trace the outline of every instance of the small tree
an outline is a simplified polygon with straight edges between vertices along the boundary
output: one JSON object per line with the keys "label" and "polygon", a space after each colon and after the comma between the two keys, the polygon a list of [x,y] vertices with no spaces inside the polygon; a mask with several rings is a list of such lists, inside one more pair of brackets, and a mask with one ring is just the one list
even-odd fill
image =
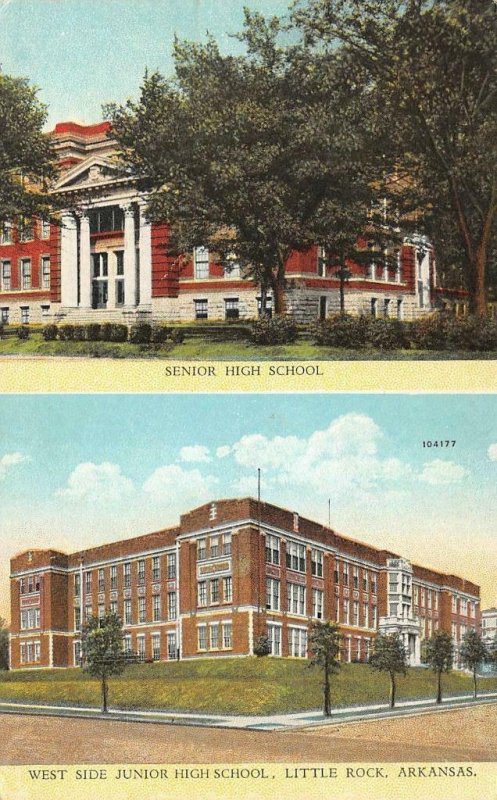
{"label": "small tree", "polygon": [[85,671],[101,680],[102,698],[102,712],[107,714],[108,706],[108,678],[113,675],[118,675],[122,673],[126,665],[126,657],[123,651],[123,635],[121,619],[115,613],[108,613],[101,617],[93,616],[88,619],[83,630],[82,644],[83,666]]}
{"label": "small tree", "polygon": [[0,670],[9,670],[9,629],[6,620],[0,616]]}
{"label": "small tree", "polygon": [[426,643],[425,658],[426,662],[437,676],[437,694],[436,701],[439,705],[442,701],[442,684],[441,677],[443,672],[448,673],[452,670],[453,664],[453,644],[451,634],[438,629]]}
{"label": "small tree", "polygon": [[470,629],[464,636],[459,652],[462,665],[472,672],[473,676],[474,689],[473,698],[477,699],[477,672],[479,667],[487,658],[487,649],[485,644],[481,637],[476,630]]}
{"label": "small tree", "polygon": [[312,658],[309,666],[319,666],[323,671],[324,678],[323,689],[324,697],[323,712],[326,717],[331,716],[331,694],[330,677],[339,671],[340,665],[338,658],[340,650],[340,644],[342,637],[335,622],[317,622],[312,625],[309,637],[309,645]]}
{"label": "small tree", "polygon": [[401,674],[406,675],[408,667],[407,654],[400,637],[398,633],[384,635],[378,635],[375,642],[374,651],[370,658],[369,664],[375,670],[381,672],[387,672],[390,677],[390,707],[394,708],[396,697],[396,675]]}

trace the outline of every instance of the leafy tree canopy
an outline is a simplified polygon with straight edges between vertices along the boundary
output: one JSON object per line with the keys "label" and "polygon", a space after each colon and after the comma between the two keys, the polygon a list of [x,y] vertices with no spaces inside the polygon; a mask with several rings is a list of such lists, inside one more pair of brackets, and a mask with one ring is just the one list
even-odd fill
{"label": "leafy tree canopy", "polygon": [[54,177],[53,154],[49,139],[41,131],[46,119],[46,108],[38,99],[36,89],[32,87],[26,79],[8,76],[0,72],[0,224],[19,215],[33,216],[37,213],[48,217],[50,207],[47,194],[48,181]]}
{"label": "leafy tree canopy", "polygon": [[330,677],[339,671],[341,665],[339,659],[342,636],[336,623],[330,621],[324,622],[317,621],[312,626],[309,635],[309,647],[311,655],[310,666],[319,666],[323,671],[323,708],[325,716],[331,715],[331,694]]}
{"label": "leafy tree canopy", "polygon": [[123,648],[123,635],[121,619],[115,613],[106,613],[103,617],[91,616],[87,621],[83,629],[82,644],[83,669],[94,677],[100,678],[102,689],[102,711],[107,712],[108,685],[107,681],[110,676],[120,674],[124,671],[127,661]]}
{"label": "leafy tree canopy", "polygon": [[0,616],[0,669],[6,670],[9,669],[9,629],[6,620]]}
{"label": "leafy tree canopy", "polygon": [[369,662],[370,666],[376,671],[389,673],[390,681],[390,704],[393,709],[395,704],[396,692],[396,675],[401,674],[406,675],[408,667],[408,657],[402,641],[398,633],[390,634],[379,634],[375,640],[373,653],[370,657]]}

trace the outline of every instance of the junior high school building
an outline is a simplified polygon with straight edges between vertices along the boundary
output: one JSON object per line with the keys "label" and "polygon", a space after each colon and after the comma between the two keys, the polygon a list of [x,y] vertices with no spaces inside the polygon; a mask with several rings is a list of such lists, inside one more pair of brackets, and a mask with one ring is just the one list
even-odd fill
{"label": "junior high school building", "polygon": [[252,655],[257,637],[267,632],[274,657],[307,658],[309,628],[316,620],[336,620],[343,635],[341,658],[346,661],[366,661],[377,633],[400,633],[412,664],[420,664],[422,641],[440,628],[451,634],[457,646],[468,629],[480,626],[479,587],[465,578],[446,574],[411,563],[400,555],[359,542],[283,508],[248,498],[212,502],[181,515],[179,526],[69,554],[53,550],[28,550],[11,560],[11,668],[72,667],[80,663],[82,625],[87,616],[115,612],[123,619],[124,648],[148,660],[159,660]]}

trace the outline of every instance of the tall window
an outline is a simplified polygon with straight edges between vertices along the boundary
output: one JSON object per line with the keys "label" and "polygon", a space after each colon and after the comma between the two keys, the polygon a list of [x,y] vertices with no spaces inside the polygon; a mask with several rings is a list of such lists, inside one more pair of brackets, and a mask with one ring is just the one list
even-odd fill
{"label": "tall window", "polygon": [[161,557],[157,556],[152,558],[152,579],[155,583],[156,582],[160,580],[160,558]]}
{"label": "tall window", "polygon": [[366,628],[370,627],[369,626],[369,605],[366,601],[363,604],[363,626]]}
{"label": "tall window", "polygon": [[113,591],[117,590],[117,566],[113,564],[110,568],[110,587],[111,591]]}
{"label": "tall window", "polygon": [[206,625],[199,625],[197,629],[198,643],[198,650],[207,650],[207,630]]}
{"label": "tall window", "polygon": [[287,568],[297,571],[305,572],[306,566],[306,550],[306,546],[291,542],[287,544],[286,563]]}
{"label": "tall window", "polygon": [[203,247],[196,247],[194,250],[194,272],[195,278],[201,280],[209,277],[209,252],[207,248]]}
{"label": "tall window", "polygon": [[270,563],[274,564],[279,565],[280,561],[280,541],[277,537],[267,534],[266,535],[265,549],[266,559],[266,563]]}
{"label": "tall window", "polygon": [[105,569],[101,568],[98,571],[98,589],[99,593],[100,593],[104,592],[105,588],[105,577],[104,570]]}
{"label": "tall window", "polygon": [[311,549],[311,574],[318,577],[323,577],[323,552],[319,550]]}
{"label": "tall window", "polygon": [[218,557],[220,553],[219,548],[219,536],[215,536],[210,538],[210,557],[213,558]]}
{"label": "tall window", "polygon": [[124,588],[127,589],[131,587],[131,564],[130,562],[126,562],[123,566],[123,570]]}
{"label": "tall window", "polygon": [[137,638],[137,655],[139,659],[143,661],[145,658],[145,636],[140,634]]}
{"label": "tall window", "polygon": [[208,319],[208,299],[195,299],[194,302],[195,315],[195,319]]}
{"label": "tall window", "polygon": [[31,288],[32,282],[31,263],[31,259],[21,259],[21,285],[22,289],[27,289]]}
{"label": "tall window", "polygon": [[48,220],[42,219],[40,223],[40,238],[46,240],[50,238],[50,221]]}
{"label": "tall window", "polygon": [[356,590],[360,589],[359,588],[359,571],[358,567],[354,567],[353,570],[353,588]]}
{"label": "tall window", "polygon": [[176,553],[170,553],[167,557],[167,576],[169,580],[176,578]]}
{"label": "tall window", "polygon": [[138,600],[138,622],[143,624],[146,620],[146,601],[145,597],[139,597]]}
{"label": "tall window", "polygon": [[280,610],[280,581],[272,578],[266,578],[266,608],[269,610]]}
{"label": "tall window", "polygon": [[129,599],[125,599],[124,604],[124,623],[127,624],[132,624],[132,609],[131,600]]}
{"label": "tall window", "polygon": [[117,601],[110,601],[109,606],[109,613],[117,615],[118,613],[118,606]]}
{"label": "tall window", "polygon": [[225,301],[225,319],[239,319],[239,298],[226,298]]}
{"label": "tall window", "polygon": [[50,257],[42,257],[41,261],[42,283],[42,288],[46,289],[50,288]]}
{"label": "tall window", "polygon": [[81,590],[81,577],[79,573],[75,573],[74,578],[74,596],[79,597]]}
{"label": "tall window", "polygon": [[290,613],[300,615],[305,615],[306,611],[306,602],[305,604],[306,592],[305,587],[299,584],[287,583],[287,611]]}
{"label": "tall window", "polygon": [[30,318],[30,311],[29,306],[22,306],[20,307],[21,315],[21,322],[24,326],[24,324],[29,324]]}
{"label": "tall window", "polygon": [[87,594],[91,593],[92,589],[92,572],[88,571],[85,574],[85,591]]}
{"label": "tall window", "polygon": [[222,624],[223,648],[226,649],[232,649],[232,624],[229,622],[227,622]]}
{"label": "tall window", "polygon": [[138,562],[137,577],[137,581],[139,585],[144,585],[145,581],[145,560],[141,558]]}
{"label": "tall window", "polygon": [[175,620],[177,615],[177,601],[176,592],[168,592],[167,599],[168,616],[168,620]]}
{"label": "tall window", "polygon": [[274,656],[281,656],[281,626],[278,625],[268,624],[267,629],[267,633],[269,641],[271,648],[271,654]]}
{"label": "tall window", "polygon": [[344,623],[348,625],[350,622],[350,606],[349,601],[350,600],[346,599],[343,602],[343,617]]}
{"label": "tall window", "polygon": [[323,590],[313,589],[312,592],[312,617],[319,619],[323,619]]}
{"label": "tall window", "polygon": [[294,627],[288,629],[289,649],[289,656],[304,658],[307,656],[307,630],[303,628],[292,628]]}
{"label": "tall window", "polygon": [[0,244],[11,244],[13,240],[12,235],[12,223],[8,222],[4,222],[4,223],[0,225]]}
{"label": "tall window", "polygon": [[151,636],[152,656],[153,660],[160,660],[160,633],[153,633]]}
{"label": "tall window", "polygon": [[160,595],[153,595],[152,599],[153,605],[153,621],[155,622],[160,621],[161,617],[161,600]]}
{"label": "tall window", "polygon": [[106,308],[108,299],[108,255],[106,251],[101,253],[94,253],[92,256],[92,308]]}
{"label": "tall window", "polygon": [[353,625],[357,627],[358,625],[359,627],[359,602],[354,600],[353,605]]}
{"label": "tall window", "polygon": [[200,581],[198,584],[198,607],[202,607],[207,605],[207,586],[206,581]]}
{"label": "tall window", "polygon": [[210,625],[209,635],[210,633],[210,649],[215,650],[219,648],[219,623],[214,623]]}
{"label": "tall window", "polygon": [[223,534],[222,541],[223,555],[230,555],[232,550],[232,536],[231,532]]}
{"label": "tall window", "polygon": [[0,310],[0,324],[8,324],[9,322],[9,307],[2,307]]}
{"label": "tall window", "polygon": [[197,543],[197,560],[202,560],[206,559],[206,540],[204,539],[199,539]]}
{"label": "tall window", "polygon": [[210,581],[210,602],[211,604],[219,602],[219,579],[215,578]]}
{"label": "tall window", "polygon": [[167,656],[169,660],[176,659],[177,655],[176,640],[176,633],[173,631],[167,633]]}
{"label": "tall window", "polygon": [[224,602],[232,602],[232,576],[228,576],[223,579],[223,596]]}
{"label": "tall window", "polygon": [[115,295],[116,301],[116,305],[123,305],[125,301],[124,267],[124,251],[120,250],[115,252],[116,262],[116,276],[115,287],[116,291]]}
{"label": "tall window", "polygon": [[349,586],[349,566],[347,562],[343,562],[343,582],[345,586]]}
{"label": "tall window", "polygon": [[1,288],[4,290],[11,290],[11,264],[10,260],[5,260],[1,262]]}

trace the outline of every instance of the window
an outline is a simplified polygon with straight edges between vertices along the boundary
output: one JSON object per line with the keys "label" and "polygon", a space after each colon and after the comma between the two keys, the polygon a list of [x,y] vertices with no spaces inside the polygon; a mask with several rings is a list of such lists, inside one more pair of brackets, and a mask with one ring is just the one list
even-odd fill
{"label": "window", "polygon": [[137,655],[139,659],[143,661],[145,658],[145,636],[140,634],[137,638]]}
{"label": "window", "polygon": [[160,558],[157,556],[152,558],[152,581],[156,582],[160,580]]}
{"label": "window", "polygon": [[160,595],[153,595],[152,599],[152,603],[153,621],[155,622],[160,621],[161,617],[161,600]]}
{"label": "window", "polygon": [[26,218],[20,218],[18,222],[18,238],[20,242],[24,242],[32,240],[34,237],[34,228],[32,219]]}
{"label": "window", "polygon": [[90,604],[86,604],[85,607],[85,620],[88,621],[92,616],[92,605]]}
{"label": "window", "polygon": [[124,267],[124,251],[120,250],[115,252],[116,264],[115,299],[116,297],[116,305],[123,305],[125,301]]}
{"label": "window", "polygon": [[207,586],[206,581],[200,581],[198,584],[198,606],[203,607],[207,605]]}
{"label": "window", "polygon": [[225,298],[225,319],[239,319],[239,298]]}
{"label": "window", "polygon": [[359,570],[356,566],[353,569],[353,588],[356,590],[360,589],[359,588]]}
{"label": "window", "polygon": [[215,537],[211,537],[210,542],[210,557],[213,558],[218,557],[220,553],[219,552],[219,538],[220,537],[216,536]]}
{"label": "window", "polygon": [[177,603],[176,592],[168,592],[167,599],[168,616],[168,620],[175,620],[177,615]]}
{"label": "window", "polygon": [[306,611],[305,602],[305,592],[306,594],[305,586],[299,585],[301,584],[287,583],[287,611],[290,613],[300,615],[305,615]]}
{"label": "window", "polygon": [[311,549],[311,574],[318,577],[323,577],[323,552],[319,550]]}
{"label": "window", "polygon": [[2,290],[11,290],[11,264],[10,260],[5,260],[1,262],[1,286]]}
{"label": "window", "polygon": [[203,247],[196,247],[194,250],[194,277],[199,280],[206,279],[209,277],[209,252],[207,248]]}
{"label": "window", "polygon": [[306,567],[305,560],[305,546],[294,543],[287,543],[286,564],[287,568],[297,571],[305,572]]}
{"label": "window", "polygon": [[92,592],[92,572],[87,571],[86,573],[85,571],[85,592],[88,594]]}
{"label": "window", "polygon": [[368,628],[369,626],[369,606],[367,602],[363,602],[363,627]]}
{"label": "window", "polygon": [[104,570],[105,569],[101,568],[98,571],[98,589],[99,593],[100,593],[104,592],[105,588],[105,579]]}
{"label": "window", "polygon": [[457,613],[458,610],[457,605],[457,598],[454,594],[452,597],[452,613]]}
{"label": "window", "polygon": [[210,635],[210,642],[209,644],[210,648],[215,650],[219,648],[219,624],[215,623],[210,625],[209,631]]}
{"label": "window", "polygon": [[265,553],[266,563],[270,563],[274,564],[279,565],[280,561],[280,541],[277,537],[267,534],[265,538]]}
{"label": "window", "polygon": [[377,579],[375,575],[374,574],[371,578],[371,590],[372,594],[376,594],[377,590]]}
{"label": "window", "polygon": [[31,288],[32,283],[31,276],[31,259],[21,259],[20,266],[21,264],[21,285],[22,289],[27,289]]}
{"label": "window", "polygon": [[74,645],[74,665],[77,666],[81,666],[82,661],[82,657],[81,642],[75,642]]}
{"label": "window", "polygon": [[215,578],[210,581],[210,604],[219,603],[219,579]]}
{"label": "window", "polygon": [[138,600],[138,623],[144,623],[146,620],[146,602],[145,597],[139,597]]}
{"label": "window", "polygon": [[132,638],[131,640],[131,635],[128,634],[123,637],[123,649],[125,653],[131,653],[132,648],[131,645]]}
{"label": "window", "polygon": [[138,567],[137,572],[137,579],[138,585],[144,585],[145,581],[145,560],[143,559],[139,559],[137,567]]}
{"label": "window", "polygon": [[105,613],[105,606],[102,602],[101,604],[98,604],[98,610],[97,608],[98,618],[101,619],[104,617]]}
{"label": "window", "polygon": [[280,610],[280,581],[272,578],[266,578],[266,608],[269,610]]}
{"label": "window", "polygon": [[23,630],[40,628],[40,608],[32,608],[34,609],[21,610],[21,629]]}
{"label": "window", "polygon": [[0,323],[3,324],[8,324],[9,322],[9,309],[8,307],[4,307],[0,309]]}
{"label": "window", "polygon": [[288,628],[289,650],[289,656],[304,658],[307,656],[307,630],[303,628]]}
{"label": "window", "polygon": [[334,572],[334,583],[338,585],[340,582],[340,562],[336,561]]}
{"label": "window", "polygon": [[222,623],[223,649],[232,649],[232,625],[230,622]]}
{"label": "window", "polygon": [[50,289],[50,257],[42,257],[41,262],[41,269],[42,277],[41,284],[43,289]]}
{"label": "window", "polygon": [[231,532],[230,532],[223,534],[222,543],[223,555],[230,555],[232,551],[232,536]]}
{"label": "window", "polygon": [[154,661],[160,660],[160,633],[152,633],[151,637],[152,657]]}
{"label": "window", "polygon": [[112,614],[117,615],[118,613],[118,606],[117,601],[110,601],[109,608],[109,612]]}
{"label": "window", "polygon": [[314,589],[312,591],[312,617],[319,619],[323,619],[323,591]]}
{"label": "window", "polygon": [[131,564],[130,562],[126,562],[123,566],[123,570],[124,586],[125,589],[129,589],[131,586]]}
{"label": "window", "polygon": [[108,299],[108,253],[106,252],[92,254],[92,306],[94,309],[101,308],[106,308]]}
{"label": "window", "polygon": [[353,625],[357,627],[358,625],[359,627],[359,602],[354,600],[353,605]]}
{"label": "window", "polygon": [[13,240],[12,237],[12,224],[9,222],[4,222],[0,227],[0,244],[11,244]]}
{"label": "window", "polygon": [[74,574],[74,596],[79,596],[81,591],[81,577],[79,573]]}
{"label": "window", "polygon": [[363,591],[366,592],[368,591],[369,575],[367,570],[363,570]]}
{"label": "window", "polygon": [[132,609],[131,600],[127,598],[124,602],[124,624],[132,624]]}
{"label": "window", "polygon": [[281,656],[281,626],[269,624],[267,627],[267,633],[269,641],[271,648],[271,655],[276,656]]}
{"label": "window", "polygon": [[21,312],[21,323],[24,324],[29,324],[30,319],[29,306],[21,306],[20,310]]}
{"label": "window", "polygon": [[117,206],[109,206],[89,211],[89,216],[90,234],[112,231],[120,231],[124,230],[124,214],[122,209]]}
{"label": "window", "polygon": [[346,586],[350,585],[349,584],[349,566],[347,562],[343,562],[343,584]]}
{"label": "window", "polygon": [[50,312],[50,305],[46,304],[41,304],[41,313],[42,317],[48,317]]}
{"label": "window", "polygon": [[348,625],[350,622],[350,606],[349,601],[350,600],[346,599],[343,602],[343,619],[344,623]]}
{"label": "window", "polygon": [[206,632],[207,630],[205,625],[201,625],[197,627],[198,645],[198,650],[207,650],[207,645]]}
{"label": "window", "polygon": [[195,299],[194,301],[195,315],[195,319],[208,319],[208,299]]}
{"label": "window", "polygon": [[110,589],[113,590],[117,590],[117,567],[118,566],[114,565],[110,567]]}
{"label": "window", "polygon": [[197,560],[205,560],[206,558],[206,540],[204,539],[200,539],[197,543]]}
{"label": "window", "polygon": [[377,606],[373,604],[372,609],[372,628],[376,629],[377,625]]}
{"label": "window", "polygon": [[45,240],[50,238],[50,221],[48,220],[42,219],[40,223],[40,238]]}
{"label": "window", "polygon": [[223,596],[224,602],[232,602],[232,576],[227,577],[223,578]]}
{"label": "window", "polygon": [[173,660],[177,658],[176,637],[176,633],[173,631],[167,633],[167,656],[169,660]]}
{"label": "window", "polygon": [[168,580],[175,579],[176,577],[176,553],[170,553],[167,557],[167,574]]}

